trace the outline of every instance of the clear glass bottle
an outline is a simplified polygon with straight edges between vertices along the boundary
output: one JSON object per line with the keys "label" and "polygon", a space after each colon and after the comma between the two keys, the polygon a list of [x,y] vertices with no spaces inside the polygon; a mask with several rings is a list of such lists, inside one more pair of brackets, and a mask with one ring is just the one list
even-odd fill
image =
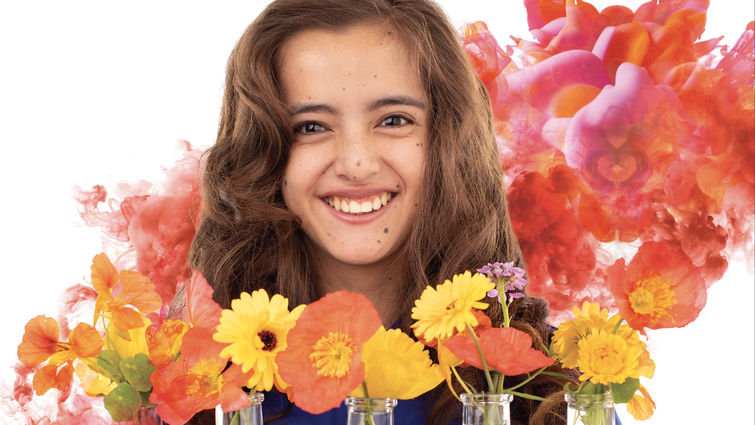
{"label": "clear glass bottle", "polygon": [[388,398],[367,398],[347,397],[346,404],[348,408],[348,414],[347,425],[393,425],[393,413],[394,409],[397,404],[397,400]]}
{"label": "clear glass bottle", "polygon": [[567,425],[615,425],[615,412],[614,403],[610,393],[608,392],[597,394],[578,394],[566,392],[565,399],[567,403]]}
{"label": "clear glass bottle", "polygon": [[[223,413],[220,406],[216,407],[216,425],[228,425],[232,423],[234,416],[238,415],[238,420],[235,424],[242,425],[263,425],[262,403],[264,400],[264,394],[258,392],[249,395],[250,399],[250,405],[247,407],[237,411]],[[222,422],[218,419],[222,417]]]}
{"label": "clear glass bottle", "polygon": [[134,425],[162,425],[165,423],[163,421],[157,413],[155,405],[148,405],[146,406],[142,406],[138,408],[134,416],[132,423]]}
{"label": "clear glass bottle", "polygon": [[462,419],[462,425],[510,425],[510,404],[513,399],[512,394],[494,394],[484,393],[468,394],[464,393],[460,397],[463,404]]}

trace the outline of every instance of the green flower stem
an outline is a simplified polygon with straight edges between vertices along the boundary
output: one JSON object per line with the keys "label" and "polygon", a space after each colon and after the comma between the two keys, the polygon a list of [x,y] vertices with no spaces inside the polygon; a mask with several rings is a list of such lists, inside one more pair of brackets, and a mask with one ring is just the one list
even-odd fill
{"label": "green flower stem", "polygon": [[540,369],[536,372],[533,374],[528,374],[528,378],[523,381],[520,383],[505,390],[503,390],[507,392],[521,387],[525,385],[536,377],[544,371],[544,370],[547,366]]}
{"label": "green flower stem", "polygon": [[470,390],[470,389],[465,382],[460,376],[454,366],[451,366],[451,369],[454,375],[466,393],[467,392],[468,394],[472,394],[476,393],[476,390]]}
{"label": "green flower stem", "polygon": [[547,399],[537,396],[529,394],[518,392],[516,391],[506,390],[506,393],[509,393],[515,396],[516,396],[528,399],[542,402],[547,401]]}
{"label": "green flower stem", "polygon": [[574,377],[568,375],[556,372],[547,371],[543,371],[542,374],[544,375],[562,378],[566,378],[571,379]]}
{"label": "green flower stem", "polygon": [[230,423],[230,425],[239,425],[240,419],[240,411],[235,411],[234,414]]}
{"label": "green flower stem", "polygon": [[505,375],[497,371],[496,376],[496,393],[501,394],[503,391],[503,387],[504,383]]}
{"label": "green flower stem", "polygon": [[481,360],[484,370],[485,375],[489,390],[491,393],[495,391],[495,387],[493,383],[487,363],[484,356],[478,339],[473,329],[469,323],[464,323],[471,336],[474,342]]}
{"label": "green flower stem", "polygon": [[373,416],[372,407],[372,400],[368,393],[366,382],[363,380],[361,384],[361,387],[363,391],[365,399],[367,403],[367,409],[366,416],[365,420],[368,425],[375,425]]}
{"label": "green flower stem", "polygon": [[618,331],[620,327],[623,322],[623,318],[620,317],[620,319],[617,323],[614,329],[613,330],[613,334],[616,334]]}

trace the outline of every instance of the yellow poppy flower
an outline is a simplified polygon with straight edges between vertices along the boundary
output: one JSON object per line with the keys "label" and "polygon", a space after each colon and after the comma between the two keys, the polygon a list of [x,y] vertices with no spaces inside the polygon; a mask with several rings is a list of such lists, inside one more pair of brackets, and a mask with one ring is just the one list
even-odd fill
{"label": "yellow poppy flower", "polygon": [[[387,330],[382,326],[363,346],[362,360],[365,365],[365,380],[370,397],[377,398],[412,399],[434,388],[444,379],[440,367],[432,362],[423,344],[412,340],[409,336],[397,329]],[[361,385],[350,394],[356,397],[364,397]]]}

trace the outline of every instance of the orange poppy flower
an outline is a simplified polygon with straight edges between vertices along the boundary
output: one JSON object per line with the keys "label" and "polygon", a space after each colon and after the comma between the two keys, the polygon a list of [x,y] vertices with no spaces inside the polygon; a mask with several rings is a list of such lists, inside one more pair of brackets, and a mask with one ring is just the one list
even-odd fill
{"label": "orange poppy flower", "polygon": [[364,380],[365,372],[361,357],[363,344],[377,331],[381,324],[381,319],[371,302],[363,295],[345,291],[338,291],[327,295],[305,307],[294,328],[289,332],[287,349],[280,353],[277,358],[281,378],[291,386],[288,392],[289,398],[302,409],[313,414],[318,414],[339,406],[346,396]]}
{"label": "orange poppy flower", "polygon": [[93,323],[96,323],[102,312],[109,312],[111,316],[111,322],[118,329],[124,331],[143,326],[142,314],[149,314],[159,309],[162,305],[162,300],[155,290],[154,284],[146,277],[140,273],[128,270],[124,270],[119,273],[110,261],[106,254],[102,253],[94,257],[91,268],[92,283],[98,294],[95,302],[94,317]]}
{"label": "orange poppy flower", "polygon": [[624,259],[620,259],[606,270],[611,290],[615,298],[619,313],[631,327],[644,333],[645,328],[654,329],[685,326],[696,318],[705,304],[707,296],[705,284],[698,270],[681,249],[664,242],[644,242],[628,266],[624,266]]}
{"label": "orange poppy flower", "polygon": [[[548,357],[540,351],[532,348],[532,338],[527,334],[514,328],[506,327],[504,328],[490,328],[479,332],[478,338],[485,360],[489,366],[506,375],[517,375],[525,373],[553,364],[554,360]],[[483,368],[479,354],[471,336],[459,334],[449,339],[445,344],[448,349],[461,358],[465,362],[479,369]]]}
{"label": "orange poppy flower", "polygon": [[153,387],[149,402],[157,404],[157,412],[164,421],[171,425],[181,425],[187,422],[193,415],[202,410],[210,409],[221,403],[224,412],[233,411],[249,406],[249,398],[242,388],[249,379],[249,374],[243,374],[238,366],[232,365],[226,369],[227,361],[218,355],[225,345],[215,342],[212,338],[212,330],[201,328],[191,328],[184,336],[181,348],[181,359],[157,370],[149,377]]}

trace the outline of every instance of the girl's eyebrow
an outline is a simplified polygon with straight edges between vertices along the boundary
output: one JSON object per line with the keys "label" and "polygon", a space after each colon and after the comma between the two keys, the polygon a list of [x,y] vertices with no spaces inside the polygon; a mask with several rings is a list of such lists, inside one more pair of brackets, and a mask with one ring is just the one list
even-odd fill
{"label": "girl's eyebrow", "polygon": [[292,106],[289,110],[289,114],[292,116],[298,114],[312,112],[323,112],[331,114],[336,115],[337,113],[336,109],[330,105],[324,104],[302,103]]}
{"label": "girl's eyebrow", "polygon": [[[426,107],[423,102],[413,97],[406,95],[398,95],[396,96],[391,96],[378,99],[369,104],[367,110],[371,112],[385,106],[400,105],[405,105],[415,107],[424,110]],[[289,114],[292,116],[303,113],[319,112],[337,115],[338,111],[332,106],[327,104],[309,103],[300,103],[289,108]]]}
{"label": "girl's eyebrow", "polygon": [[399,105],[403,105],[412,106],[424,110],[426,107],[424,103],[419,100],[407,95],[397,95],[378,99],[370,103],[368,107],[368,111],[373,111],[380,108],[384,106]]}

